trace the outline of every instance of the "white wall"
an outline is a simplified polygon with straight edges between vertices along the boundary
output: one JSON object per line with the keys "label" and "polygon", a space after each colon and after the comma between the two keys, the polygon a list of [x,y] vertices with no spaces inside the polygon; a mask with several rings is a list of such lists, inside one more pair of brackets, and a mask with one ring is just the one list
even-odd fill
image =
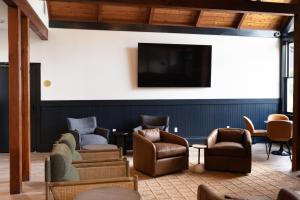
{"label": "white wall", "polygon": [[[52,84],[49,88],[42,87],[42,100],[91,100],[114,99],[212,99],[235,98],[279,98],[279,43],[277,39],[270,38],[223,36],[181,34],[103,31],[59,29],[49,29],[49,41],[41,41],[34,34],[31,43],[31,62],[42,62],[42,80],[51,80]],[[137,88],[137,42],[192,44],[206,44],[213,45],[211,88]],[[0,51],[0,62],[7,58],[1,46]],[[3,30],[0,34],[3,38]]]}

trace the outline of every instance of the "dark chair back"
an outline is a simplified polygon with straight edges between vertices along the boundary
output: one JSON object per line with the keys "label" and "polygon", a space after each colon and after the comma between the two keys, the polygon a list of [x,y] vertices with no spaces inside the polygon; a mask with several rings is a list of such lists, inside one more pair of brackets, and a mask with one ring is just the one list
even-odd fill
{"label": "dark chair back", "polygon": [[141,115],[140,117],[141,127],[142,125],[143,129],[154,128],[158,128],[163,131],[168,131],[169,129],[169,116],[159,116],[145,115]]}

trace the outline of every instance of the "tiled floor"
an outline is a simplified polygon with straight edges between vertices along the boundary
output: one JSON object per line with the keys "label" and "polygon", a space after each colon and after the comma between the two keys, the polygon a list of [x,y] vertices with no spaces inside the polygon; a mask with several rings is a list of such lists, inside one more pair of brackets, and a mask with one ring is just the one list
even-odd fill
{"label": "tiled floor", "polygon": [[[253,146],[253,169],[252,173],[246,176],[242,174],[215,172],[205,172],[201,174],[194,173],[189,170],[184,172],[155,178],[148,177],[132,169],[132,174],[139,174],[139,191],[144,199],[188,199],[195,200],[198,185],[204,183],[209,185],[223,194],[230,194],[234,195],[238,194],[247,196],[250,195],[265,196],[273,200],[281,187],[288,187],[296,190],[300,190],[300,178],[296,178],[295,173],[290,173],[291,163],[288,157],[283,157],[271,155],[270,159],[267,162],[266,157],[265,149],[263,144],[257,144]],[[43,162],[45,154],[32,153],[32,172],[31,181],[23,184],[24,194],[9,196],[9,183],[8,154],[0,154],[0,200],[40,200],[45,199],[44,194],[43,173],[44,175]],[[191,166],[197,163],[197,149],[190,148],[190,158]],[[203,164],[203,153],[201,150],[201,161]],[[129,159],[132,166],[132,157],[128,156]]]}

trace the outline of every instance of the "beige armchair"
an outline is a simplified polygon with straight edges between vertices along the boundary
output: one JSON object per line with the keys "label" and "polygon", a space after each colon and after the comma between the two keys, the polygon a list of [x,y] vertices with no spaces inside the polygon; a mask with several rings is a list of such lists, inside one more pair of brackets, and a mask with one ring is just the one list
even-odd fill
{"label": "beige armchair", "polygon": [[250,173],[252,165],[251,146],[252,141],[249,131],[243,129],[233,128],[222,128],[213,130],[206,140],[207,148],[204,150],[205,154],[204,158],[205,160],[204,165],[205,169],[210,170],[230,171],[235,172],[246,173]]}
{"label": "beige armchair", "polygon": [[271,121],[284,120],[289,120],[288,116],[287,116],[283,114],[270,114],[267,119],[267,121]]}
{"label": "beige armchair", "polygon": [[281,144],[281,150],[279,151],[283,151],[283,144],[287,144],[286,145],[291,160],[291,153],[289,145],[289,141],[292,139],[293,135],[293,126],[291,121],[269,121],[267,125],[267,136],[269,140],[269,146],[268,155],[267,159],[269,159],[270,153],[271,153],[272,143],[276,142]]}
{"label": "beige armchair", "polygon": [[[247,130],[250,132],[252,138],[253,137],[257,137],[266,138],[267,134],[267,131],[265,130],[259,129],[255,129],[255,128],[252,122],[248,117],[244,116],[243,115],[243,120]],[[265,141],[266,152],[268,152],[267,145],[267,144]]]}
{"label": "beige armchair", "polygon": [[188,159],[189,157],[189,146],[187,141],[183,138],[174,134],[169,133],[158,129],[146,129],[133,133],[133,158],[134,168],[145,173],[146,174],[154,177],[165,174],[171,173],[182,170],[188,169],[189,165]]}

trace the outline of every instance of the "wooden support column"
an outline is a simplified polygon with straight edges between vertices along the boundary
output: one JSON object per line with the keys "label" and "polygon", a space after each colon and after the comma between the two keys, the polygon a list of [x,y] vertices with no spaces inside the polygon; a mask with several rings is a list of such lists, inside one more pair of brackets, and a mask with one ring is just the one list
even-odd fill
{"label": "wooden support column", "polygon": [[21,21],[21,47],[22,81],[22,128],[23,126],[22,133],[22,163],[23,167],[22,174],[22,181],[29,181],[30,177],[30,160],[31,144],[30,139],[31,141],[30,133],[31,135],[30,126],[30,76],[29,45],[29,28],[30,22],[27,16],[22,16]]}
{"label": "wooden support column", "polygon": [[293,110],[293,154],[292,167],[293,171],[300,170],[300,108],[299,104],[300,98],[300,49],[300,13],[296,15],[295,14],[294,23],[294,89]]}
{"label": "wooden support column", "polygon": [[10,194],[19,194],[22,190],[22,109],[21,105],[22,101],[21,92],[21,13],[19,9],[15,7],[8,6],[8,32],[9,54],[9,141],[10,163]]}

